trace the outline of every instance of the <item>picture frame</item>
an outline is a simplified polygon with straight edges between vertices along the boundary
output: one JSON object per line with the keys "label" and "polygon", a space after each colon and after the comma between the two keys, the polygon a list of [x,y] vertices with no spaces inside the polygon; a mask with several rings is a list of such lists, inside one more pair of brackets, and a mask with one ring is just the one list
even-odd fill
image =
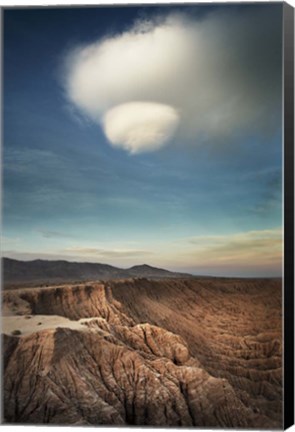
{"label": "picture frame", "polygon": [[294,426],[294,8],[286,2],[234,2],[229,4],[201,3],[46,6],[6,6],[1,9],[3,74],[2,197],[2,399],[1,426],[45,425],[220,429],[287,429]]}

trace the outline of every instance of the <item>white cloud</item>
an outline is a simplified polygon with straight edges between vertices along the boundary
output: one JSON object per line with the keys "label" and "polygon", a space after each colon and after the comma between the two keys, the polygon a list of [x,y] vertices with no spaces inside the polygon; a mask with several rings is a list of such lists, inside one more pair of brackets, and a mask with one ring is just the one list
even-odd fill
{"label": "white cloud", "polygon": [[107,112],[103,119],[103,125],[105,133],[110,142],[117,146],[122,147],[132,153],[137,153],[143,151],[153,151],[163,146],[169,139],[173,135],[178,123],[178,115],[175,109],[169,106],[157,103],[143,102],[132,102],[117,106]]}
{"label": "white cloud", "polygon": [[[205,18],[196,20],[180,15],[136,25],[128,31],[73,50],[67,59],[65,86],[70,101],[102,126],[109,140],[114,144],[134,153],[142,151],[155,150],[171,140],[179,122],[177,137],[179,142],[192,142],[196,144],[209,141],[218,142],[238,137],[242,133],[267,133],[279,120],[281,89],[281,34],[280,17],[269,8],[251,8],[240,13],[233,12],[210,14]],[[167,120],[167,110],[174,113],[174,119]],[[139,111],[135,110],[135,103],[143,104]],[[166,111],[159,112],[162,105],[167,106]],[[151,109],[146,115],[144,104]]]}
{"label": "white cloud", "polygon": [[229,265],[238,267],[249,266],[271,267],[274,266],[279,269],[282,263],[282,257],[283,237],[282,228],[278,227],[271,229],[250,231],[234,233],[226,235],[214,235],[198,236],[188,239],[188,247],[187,251],[196,261],[200,265],[214,266],[223,265]]}
{"label": "white cloud", "polygon": [[87,247],[75,246],[73,247],[69,247],[61,251],[62,252],[68,253],[72,254],[73,253],[80,256],[85,256],[87,257],[96,256],[100,258],[109,258],[111,259],[116,258],[120,258],[139,257],[148,256],[154,254],[151,252],[146,250],[124,249],[102,249],[94,247]]}
{"label": "white cloud", "polygon": [[280,276],[282,272],[283,252],[283,233],[281,227],[271,228],[272,229],[244,231],[219,235],[200,235],[192,237],[175,239],[169,243],[159,245],[155,255],[157,259],[157,265],[162,267],[184,272],[190,272],[196,274],[204,274],[220,276],[230,276],[265,277]]}
{"label": "white cloud", "polygon": [[193,244],[198,245],[202,248],[203,246],[211,248],[212,246],[217,248],[221,247],[226,249],[229,245],[233,249],[239,248],[243,249],[249,246],[254,248],[257,247],[266,246],[269,242],[278,243],[281,247],[282,241],[282,227],[277,227],[277,228],[261,230],[255,230],[243,232],[235,233],[227,235],[215,235],[197,236],[190,239],[189,238],[189,242]]}

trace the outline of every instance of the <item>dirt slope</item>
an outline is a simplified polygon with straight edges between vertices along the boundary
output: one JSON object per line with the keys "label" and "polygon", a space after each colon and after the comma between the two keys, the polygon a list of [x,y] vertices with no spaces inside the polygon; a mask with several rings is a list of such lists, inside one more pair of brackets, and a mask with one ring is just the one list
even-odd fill
{"label": "dirt slope", "polygon": [[[267,428],[275,429],[281,427],[281,281],[212,279],[194,280],[168,280],[155,281],[140,279],[47,288],[22,289],[3,292],[4,322],[4,420],[9,423],[102,424],[124,424],[176,426]],[[12,336],[11,318],[14,314],[18,320],[20,336]],[[40,320],[40,331],[36,324]]]}

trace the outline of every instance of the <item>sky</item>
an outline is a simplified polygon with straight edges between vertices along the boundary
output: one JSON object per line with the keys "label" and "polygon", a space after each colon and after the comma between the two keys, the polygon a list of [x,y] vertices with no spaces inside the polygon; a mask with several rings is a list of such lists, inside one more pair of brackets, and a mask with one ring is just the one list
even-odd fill
{"label": "sky", "polygon": [[98,7],[5,9],[3,40],[3,141],[2,256],[27,260],[40,258],[107,263],[124,268],[144,263],[173,270],[220,276],[266,277],[280,276],[282,272],[282,72],[282,4],[267,4]]}

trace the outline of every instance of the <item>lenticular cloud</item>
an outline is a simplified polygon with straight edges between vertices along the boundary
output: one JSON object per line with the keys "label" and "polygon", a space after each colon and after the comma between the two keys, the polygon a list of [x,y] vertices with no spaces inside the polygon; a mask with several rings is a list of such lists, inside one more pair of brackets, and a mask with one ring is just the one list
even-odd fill
{"label": "lenticular cloud", "polygon": [[178,123],[178,115],[175,109],[169,106],[157,103],[145,102],[132,102],[120,105],[108,111],[103,118],[103,126],[106,136],[113,145],[121,147],[133,154],[145,151],[153,151],[163,146],[173,135]]}
{"label": "lenticular cloud", "polygon": [[206,141],[217,142],[230,139],[243,133],[269,133],[270,125],[274,125],[280,108],[281,47],[277,45],[280,38],[277,34],[280,30],[277,17],[266,9],[242,14],[226,13],[209,15],[201,20],[196,20],[183,16],[169,16],[161,21],[138,24],[123,34],[106,38],[86,46],[76,48],[67,56],[65,86],[68,99],[85,114],[100,125],[110,143],[133,153],[158,150],[172,140],[176,133],[182,146],[187,142],[195,144]]}

